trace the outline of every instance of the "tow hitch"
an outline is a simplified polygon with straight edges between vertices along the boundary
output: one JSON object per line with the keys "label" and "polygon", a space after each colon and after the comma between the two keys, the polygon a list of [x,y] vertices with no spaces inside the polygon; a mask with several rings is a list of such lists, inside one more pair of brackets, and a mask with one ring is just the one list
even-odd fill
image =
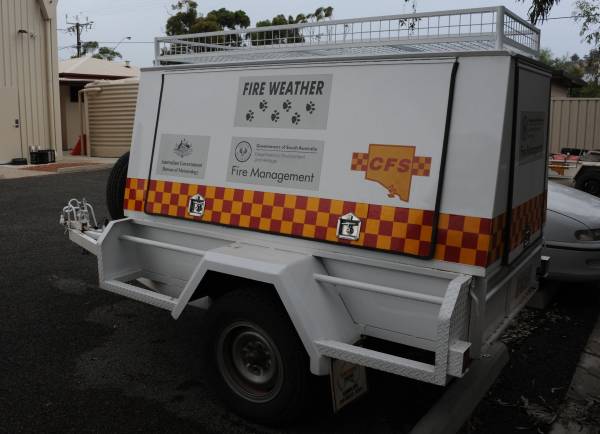
{"label": "tow hitch", "polygon": [[59,222],[61,225],[65,227],[65,233],[77,232],[85,235],[97,241],[104,229],[99,227],[97,221],[94,210],[92,205],[84,198],[80,201],[77,199],[71,199],[63,209],[60,215]]}

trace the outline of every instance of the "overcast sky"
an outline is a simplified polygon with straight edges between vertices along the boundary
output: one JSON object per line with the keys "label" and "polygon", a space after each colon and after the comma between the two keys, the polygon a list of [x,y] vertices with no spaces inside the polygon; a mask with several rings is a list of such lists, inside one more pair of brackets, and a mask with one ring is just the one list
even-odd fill
{"label": "overcast sky", "polygon": [[[153,56],[153,38],[164,34],[166,21],[171,11],[169,6],[176,1],[170,0],[59,0],[58,6],[59,18],[58,24],[61,29],[67,28],[65,16],[69,15],[69,21],[74,21],[76,14],[82,22],[87,18],[94,23],[93,28],[83,34],[83,40],[97,40],[103,45],[114,47],[123,37],[132,36],[131,43],[122,43],[117,49],[125,59],[138,66],[148,66],[152,64]],[[412,11],[403,0],[267,0],[256,0],[251,2],[240,0],[199,0],[201,12],[205,12],[223,7],[234,10],[241,9],[245,10],[251,18],[253,24],[258,20],[272,17],[280,13],[291,15],[313,11],[318,7],[330,5],[334,7],[334,19],[405,13]],[[581,41],[579,34],[580,26],[571,19],[558,19],[548,21],[540,26],[542,31],[542,47],[551,49],[555,55],[572,54],[584,54],[591,48]],[[504,5],[519,15],[525,18],[529,2],[520,3],[515,0],[504,1],[498,0],[456,0],[452,1],[430,0],[417,0],[417,12],[423,12],[448,9]],[[59,31],[59,54],[62,60],[71,57],[75,50],[66,47],[75,44],[75,35]],[[551,17],[572,16],[574,0],[563,0],[552,10]]]}

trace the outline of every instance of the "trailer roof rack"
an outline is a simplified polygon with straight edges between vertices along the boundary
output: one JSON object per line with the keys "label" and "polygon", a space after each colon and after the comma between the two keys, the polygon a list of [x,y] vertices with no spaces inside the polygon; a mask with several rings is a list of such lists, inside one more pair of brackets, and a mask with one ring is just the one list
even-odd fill
{"label": "trailer roof rack", "polygon": [[539,56],[540,30],[504,7],[493,7],[339,20],[326,20],[315,22],[237,30],[171,36],[155,38],[155,65],[183,64],[213,64],[250,61],[296,60],[315,58],[340,58],[389,55],[413,56],[417,54],[493,51],[506,50],[532,57]]}

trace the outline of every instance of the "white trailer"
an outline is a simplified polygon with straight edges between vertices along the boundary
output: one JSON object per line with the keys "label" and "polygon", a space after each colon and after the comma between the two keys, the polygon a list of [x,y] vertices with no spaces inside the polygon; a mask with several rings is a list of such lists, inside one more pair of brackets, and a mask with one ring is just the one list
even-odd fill
{"label": "white trailer", "polygon": [[[176,320],[192,300],[208,309],[204,339],[207,379],[236,412],[262,422],[281,422],[300,415],[310,397],[311,373],[320,377],[335,372],[337,380],[332,382],[338,407],[361,393],[362,370],[348,367],[368,367],[442,386],[465,375],[471,361],[480,358],[536,290],[545,213],[548,122],[551,74],[537,60],[540,31],[502,7],[332,21],[161,38],[156,39],[156,65],[142,70],[131,154],[118,161],[107,190],[114,218],[124,207],[124,217],[95,230],[89,205],[74,201],[65,209],[62,218],[72,240],[98,257],[100,288],[168,310]],[[395,349],[384,352],[372,346],[373,339],[386,341]],[[415,348],[425,355],[423,359],[410,356]]]}

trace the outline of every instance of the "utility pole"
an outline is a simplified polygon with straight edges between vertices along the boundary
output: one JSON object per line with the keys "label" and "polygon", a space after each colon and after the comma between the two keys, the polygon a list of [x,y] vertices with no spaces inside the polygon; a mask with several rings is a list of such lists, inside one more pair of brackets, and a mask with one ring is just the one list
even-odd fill
{"label": "utility pole", "polygon": [[78,58],[82,56],[82,45],[81,36],[83,31],[91,29],[94,22],[86,18],[86,22],[82,23],[79,20],[79,16],[75,16],[75,22],[69,22],[66,16],[67,23],[70,27],[66,28],[68,32],[76,34],[77,44],[76,46],[77,50],[77,56]]}

